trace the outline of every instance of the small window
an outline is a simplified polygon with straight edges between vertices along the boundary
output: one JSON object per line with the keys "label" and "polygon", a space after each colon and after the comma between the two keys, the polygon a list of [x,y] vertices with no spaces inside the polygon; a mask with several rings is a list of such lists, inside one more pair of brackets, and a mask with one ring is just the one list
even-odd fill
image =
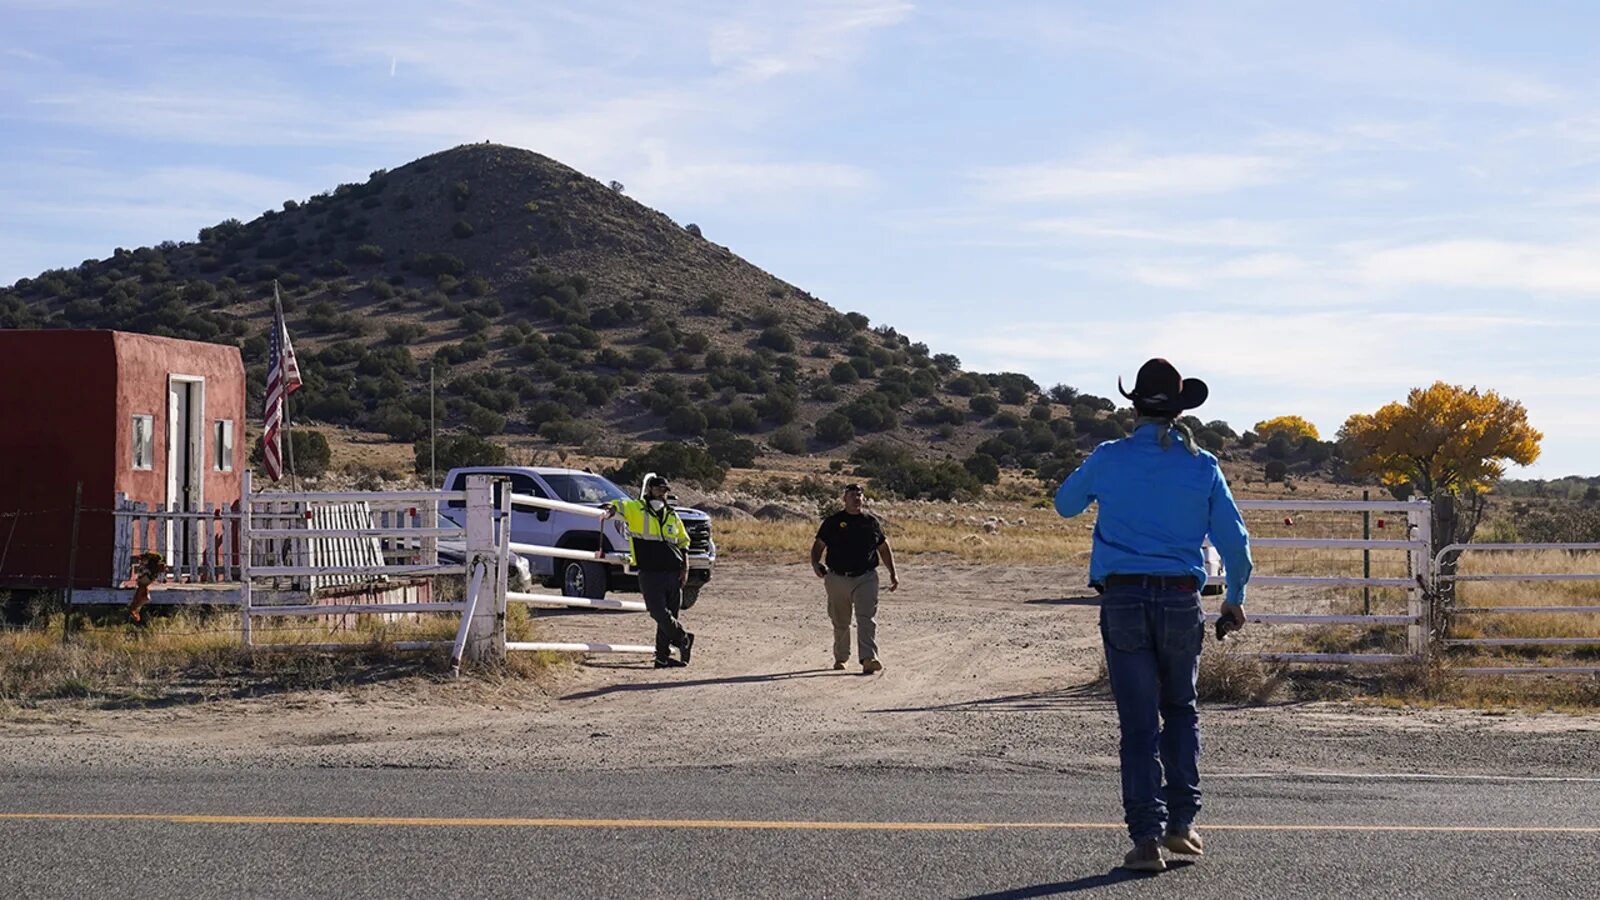
{"label": "small window", "polygon": [[133,414],[132,419],[132,438],[131,442],[132,468],[136,470],[153,470],[153,417],[148,414]]}
{"label": "small window", "polygon": [[217,471],[233,472],[234,426],[233,420],[217,420],[214,424],[214,466]]}

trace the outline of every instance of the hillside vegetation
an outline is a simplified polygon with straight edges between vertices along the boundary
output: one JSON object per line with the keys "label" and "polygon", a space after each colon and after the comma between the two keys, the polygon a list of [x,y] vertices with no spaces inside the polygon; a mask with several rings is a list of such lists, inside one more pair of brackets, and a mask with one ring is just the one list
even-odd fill
{"label": "hillside vegetation", "polygon": [[[849,458],[895,494],[944,496],[996,482],[1001,468],[1018,469],[1047,483],[1060,479],[1095,443],[1127,433],[1133,411],[1061,384],[1046,390],[1024,374],[966,372],[959,361],[859,313],[843,312],[748,263],[700,233],[630,199],[625,193],[530,151],[485,144],[457,147],[241,222],[233,219],[200,230],[196,240],[126,250],[0,288],[0,328],[111,328],[239,345],[249,368],[252,416],[260,407],[273,283],[277,282],[306,383],[293,399],[297,419],[376,431],[407,443],[426,435],[430,370],[438,380],[442,429],[487,440],[512,434],[613,456],[633,456],[636,442],[681,441],[702,449],[723,466],[747,467],[773,455]],[[1337,446],[1310,438],[1254,443],[1222,423],[1189,419],[1201,443],[1216,451],[1248,450],[1282,477],[1337,470]]]}

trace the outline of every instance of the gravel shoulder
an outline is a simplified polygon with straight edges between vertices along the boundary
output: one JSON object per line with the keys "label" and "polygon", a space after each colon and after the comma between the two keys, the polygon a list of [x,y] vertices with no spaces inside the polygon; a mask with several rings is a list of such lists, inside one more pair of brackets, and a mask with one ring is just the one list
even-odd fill
{"label": "gravel shoulder", "polygon": [[[555,666],[537,681],[478,679],[456,684],[418,677],[356,688],[139,709],[62,708],[19,712],[0,723],[0,757],[13,766],[74,765],[200,767],[223,763],[279,767],[487,768],[513,766],[592,771],[692,767],[792,771],[841,768],[966,772],[1107,770],[1116,768],[1116,716],[1101,687],[1096,612],[1079,569],[1041,566],[989,567],[912,561],[900,592],[883,595],[879,618],[883,674],[831,671],[830,640],[821,587],[803,565],[727,564],[685,620],[699,636],[692,668],[660,671],[631,656]],[[1323,701],[1242,708],[1207,706],[1201,714],[1206,766],[1212,772],[1398,772],[1558,776],[1591,776],[1600,760],[1600,715],[1385,708]],[[653,629],[643,615],[559,615],[542,619],[549,633],[564,639],[647,641]]]}

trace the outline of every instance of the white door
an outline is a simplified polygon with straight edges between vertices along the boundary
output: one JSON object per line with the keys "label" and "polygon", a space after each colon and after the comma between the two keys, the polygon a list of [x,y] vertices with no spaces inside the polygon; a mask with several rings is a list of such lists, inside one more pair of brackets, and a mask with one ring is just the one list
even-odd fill
{"label": "white door", "polygon": [[[203,382],[199,379],[174,376],[169,379],[167,430],[167,482],[166,505],[169,510],[184,512],[199,511],[203,498],[204,399]],[[197,548],[192,548],[193,530],[180,521],[168,521],[168,540],[173,568],[186,567]]]}

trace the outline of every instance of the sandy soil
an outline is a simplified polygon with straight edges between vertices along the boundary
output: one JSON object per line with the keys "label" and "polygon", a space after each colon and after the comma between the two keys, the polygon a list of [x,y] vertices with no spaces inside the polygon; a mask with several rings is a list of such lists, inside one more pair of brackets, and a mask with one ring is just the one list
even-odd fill
{"label": "sandy soil", "polygon": [[[650,766],[767,767],[899,767],[936,770],[1113,768],[1116,754],[1115,714],[1097,681],[1101,662],[1093,601],[1085,598],[1081,569],[908,564],[902,590],[884,596],[879,619],[883,674],[831,671],[830,637],[820,585],[804,566],[726,564],[686,620],[699,636],[692,668],[658,671],[632,656],[558,666],[536,682],[475,679],[463,684],[416,677],[358,688],[127,710],[77,708],[26,712],[0,723],[0,757],[16,765],[137,763],[155,768],[229,762],[276,766],[483,768],[510,765],[595,769]],[[1445,710],[1389,710],[1333,703],[1291,703],[1257,708],[1206,707],[1201,716],[1208,767],[1215,771],[1353,771],[1592,775],[1600,758],[1600,717]],[[541,620],[552,637],[648,642],[653,628],[641,614],[559,614]],[[1259,592],[1257,601],[1283,608],[1308,604]]]}

